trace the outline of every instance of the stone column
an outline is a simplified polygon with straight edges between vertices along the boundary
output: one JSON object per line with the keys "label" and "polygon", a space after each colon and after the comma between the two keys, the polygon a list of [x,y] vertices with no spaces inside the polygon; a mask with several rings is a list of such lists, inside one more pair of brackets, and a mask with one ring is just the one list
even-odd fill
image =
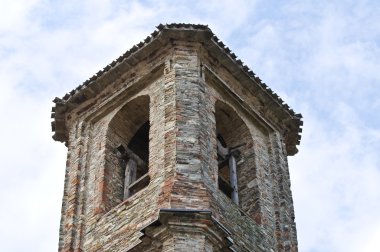
{"label": "stone column", "polygon": [[68,149],[64,192],[61,218],[59,244],[59,251],[81,251],[82,244],[83,240],[85,220],[84,219],[84,203],[86,199],[85,191],[79,188],[83,188],[86,181],[87,157],[87,150],[90,139],[89,135],[90,133],[89,126],[85,123],[79,120],[71,129],[69,135]]}
{"label": "stone column", "polygon": [[173,69],[175,73],[175,100],[176,116],[175,120],[176,134],[176,141],[175,145],[176,157],[176,175],[171,198],[171,208],[209,209],[209,199],[202,178],[202,163],[204,160],[201,156],[201,130],[200,107],[203,106],[200,94],[204,93],[204,82],[200,80],[200,67],[198,55],[198,48],[197,44],[189,44],[179,42],[174,46],[173,57]]}
{"label": "stone column", "polygon": [[294,220],[294,212],[291,189],[290,188],[290,181],[286,149],[278,132],[273,132],[270,137],[271,138],[273,170],[272,174],[273,186],[273,194],[275,214],[275,223],[276,225],[275,236],[277,243],[277,251],[289,251],[294,252],[298,251],[296,232],[296,228]]}

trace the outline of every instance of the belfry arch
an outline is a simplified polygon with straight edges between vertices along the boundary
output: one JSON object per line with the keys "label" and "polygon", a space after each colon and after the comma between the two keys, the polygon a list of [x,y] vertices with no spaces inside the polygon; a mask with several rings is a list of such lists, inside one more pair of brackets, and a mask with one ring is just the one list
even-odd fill
{"label": "belfry arch", "polygon": [[[217,145],[222,145],[222,147],[217,146],[218,166],[218,186],[221,191],[230,198],[243,210],[248,214],[253,216],[255,211],[252,207],[252,199],[256,198],[257,211],[259,210],[258,206],[259,204],[256,190],[248,188],[247,184],[256,178],[256,167],[254,158],[255,154],[253,138],[247,125],[234,109],[226,103],[219,100],[217,100],[215,104],[215,113],[216,131]],[[236,185],[232,185],[233,181],[233,173],[232,169],[236,169]],[[220,148],[224,149],[225,154],[221,153]],[[230,160],[232,155],[234,160]],[[235,164],[235,168],[231,167]]]}
{"label": "belfry arch", "polygon": [[105,187],[103,198],[104,206],[108,210],[137,192],[146,186],[150,180],[148,172],[149,168],[149,132],[150,128],[149,113],[149,96],[144,95],[136,98],[130,101],[121,108],[112,118],[108,126],[106,137],[106,159],[104,183]]}

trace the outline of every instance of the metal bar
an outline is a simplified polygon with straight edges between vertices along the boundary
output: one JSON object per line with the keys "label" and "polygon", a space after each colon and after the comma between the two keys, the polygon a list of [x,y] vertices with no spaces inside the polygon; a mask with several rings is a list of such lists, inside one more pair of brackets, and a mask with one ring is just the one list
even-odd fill
{"label": "metal bar", "polygon": [[238,205],[239,203],[238,194],[237,175],[236,164],[236,160],[234,156],[230,154],[229,161],[230,180],[230,184],[232,188],[231,197],[232,201],[236,204]]}

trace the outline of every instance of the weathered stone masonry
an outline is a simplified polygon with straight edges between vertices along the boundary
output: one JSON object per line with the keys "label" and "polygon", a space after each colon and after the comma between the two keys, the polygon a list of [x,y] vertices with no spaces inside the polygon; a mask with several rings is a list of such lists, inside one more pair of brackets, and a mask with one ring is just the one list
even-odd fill
{"label": "weathered stone masonry", "polygon": [[[68,149],[59,243],[59,251],[271,251],[297,251],[297,239],[287,160],[287,156],[296,154],[302,125],[301,114],[296,114],[222,43],[213,34],[207,26],[182,24],[161,25],[148,37],[63,98],[56,98],[52,114],[54,139],[65,143]],[[239,200],[237,205],[232,201],[228,191],[231,165],[218,155],[217,144],[220,139],[236,158],[237,185]],[[132,154],[123,158],[117,149],[121,145],[136,154],[140,164],[148,165],[148,171],[136,170],[138,174],[130,181],[133,192],[124,200],[125,174],[134,174],[135,170],[126,165]],[[141,129],[146,129],[149,133],[142,133]]]}

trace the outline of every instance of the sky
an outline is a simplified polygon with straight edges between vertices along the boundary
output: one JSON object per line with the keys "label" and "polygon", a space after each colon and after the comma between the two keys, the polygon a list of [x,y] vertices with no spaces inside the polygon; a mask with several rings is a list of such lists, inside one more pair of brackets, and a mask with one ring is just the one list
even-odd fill
{"label": "sky", "polygon": [[2,251],[57,251],[58,236],[66,157],[66,146],[52,139],[50,111],[54,97],[62,97],[147,36],[161,23],[186,23],[207,24],[228,47],[298,113],[302,113],[304,120],[303,133],[298,155],[289,158],[290,171],[300,252],[378,252],[380,239],[380,28],[380,1],[342,0],[297,1],[289,0],[265,1],[253,0],[153,1],[71,0],[59,1],[37,0],[0,0],[0,138],[4,144],[0,145],[0,238]]}

